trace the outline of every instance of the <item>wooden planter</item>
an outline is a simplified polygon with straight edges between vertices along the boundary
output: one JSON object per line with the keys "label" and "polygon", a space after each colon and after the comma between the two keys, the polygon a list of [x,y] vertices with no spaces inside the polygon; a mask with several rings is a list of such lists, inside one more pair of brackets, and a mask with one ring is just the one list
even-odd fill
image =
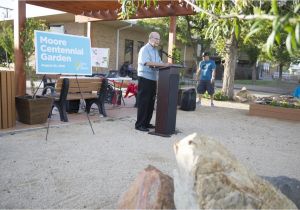
{"label": "wooden planter", "polygon": [[15,126],[16,120],[16,115],[14,106],[15,102],[15,72],[7,69],[4,69],[0,67],[0,129],[5,129],[10,128]]}
{"label": "wooden planter", "polygon": [[292,108],[277,107],[269,105],[254,104],[250,104],[249,110],[249,114],[252,115],[257,116],[268,117],[286,120],[300,121],[300,109]]}
{"label": "wooden planter", "polygon": [[45,123],[47,120],[49,114],[52,107],[52,103],[53,99],[48,97],[38,96],[34,99],[33,100],[31,96],[20,96],[16,97],[16,106],[18,118],[18,122],[19,121],[26,124],[36,124]]}

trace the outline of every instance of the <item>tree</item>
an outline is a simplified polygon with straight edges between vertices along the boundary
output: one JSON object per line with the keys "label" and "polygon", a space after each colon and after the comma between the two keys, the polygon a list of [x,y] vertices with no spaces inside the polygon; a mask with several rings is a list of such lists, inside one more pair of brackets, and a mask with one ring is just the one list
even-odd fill
{"label": "tree", "polygon": [[[34,85],[34,81],[36,78],[35,70],[33,66],[30,65],[30,59],[33,55],[35,51],[34,38],[34,31],[37,30],[41,30],[43,31],[49,28],[46,26],[45,21],[37,19],[30,18],[26,20],[26,21],[24,30],[21,32],[20,36],[22,41],[21,42],[22,49],[24,54],[25,62],[25,70],[27,78],[29,78],[31,83],[31,92],[34,93],[35,89]],[[0,45],[7,53],[10,60],[14,62],[14,51],[13,26],[9,24],[4,22],[1,26],[2,31],[3,31],[0,36]]]}
{"label": "tree", "polygon": [[46,31],[48,28],[44,20],[30,18],[26,20],[25,27],[24,29],[21,33],[21,39],[22,44],[21,44],[24,55],[25,61],[25,71],[28,78],[30,78],[31,86],[31,92],[34,93],[35,91],[34,81],[36,80],[36,76],[34,67],[30,65],[30,59],[33,55],[35,51],[34,38],[34,31],[37,30]]}
{"label": "tree", "polygon": [[[222,92],[230,99],[233,99],[234,93],[234,79],[237,60],[238,56],[239,44],[242,38],[241,34],[248,32],[248,24],[244,21],[233,17],[233,20],[225,18],[216,18],[215,15],[209,15],[203,12],[200,19],[207,19],[208,23],[205,29],[206,37],[212,40],[215,44],[218,54],[223,56],[225,61],[224,66],[224,71]],[[210,1],[203,1],[199,2],[199,6],[206,9],[219,16],[235,12],[240,13],[246,13],[250,12],[248,4],[241,5],[237,3],[229,1],[218,1],[212,0]],[[211,4],[206,4],[209,2]]]}
{"label": "tree", "polygon": [[5,21],[1,22],[0,25],[1,30],[0,37],[0,44],[1,48],[5,51],[7,58],[8,64],[8,66],[10,62],[14,61],[14,45],[13,30],[13,26]]}

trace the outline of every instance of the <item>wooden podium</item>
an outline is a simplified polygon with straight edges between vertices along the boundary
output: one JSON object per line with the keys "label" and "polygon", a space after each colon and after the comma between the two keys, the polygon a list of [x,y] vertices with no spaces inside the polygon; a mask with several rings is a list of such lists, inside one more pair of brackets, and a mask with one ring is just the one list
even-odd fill
{"label": "wooden podium", "polygon": [[149,132],[149,134],[157,135],[165,137],[169,137],[175,133],[176,122],[177,104],[178,91],[179,81],[179,69],[183,67],[180,65],[167,64],[147,63],[150,67],[154,67],[159,69],[158,85],[157,90],[157,104],[156,113],[155,132]]}

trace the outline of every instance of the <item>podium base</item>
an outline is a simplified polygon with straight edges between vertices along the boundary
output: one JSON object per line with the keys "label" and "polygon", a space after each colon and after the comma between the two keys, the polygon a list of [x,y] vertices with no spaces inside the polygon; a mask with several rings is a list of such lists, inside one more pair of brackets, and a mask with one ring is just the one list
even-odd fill
{"label": "podium base", "polygon": [[180,131],[176,129],[173,133],[169,134],[166,134],[158,133],[154,131],[147,132],[149,133],[147,134],[154,135],[164,137],[171,137],[171,135],[180,133]]}
{"label": "podium base", "polygon": [[153,135],[155,135],[163,137],[171,137],[172,134],[167,135],[169,134],[164,134],[158,133],[154,131],[150,131],[149,133],[148,131],[148,134]]}

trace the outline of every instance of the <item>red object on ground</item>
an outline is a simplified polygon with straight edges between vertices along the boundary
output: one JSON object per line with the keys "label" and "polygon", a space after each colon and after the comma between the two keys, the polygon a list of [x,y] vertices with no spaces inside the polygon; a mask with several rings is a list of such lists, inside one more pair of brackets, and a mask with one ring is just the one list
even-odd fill
{"label": "red object on ground", "polygon": [[[126,93],[124,97],[124,98],[129,97],[136,96],[137,94],[138,89],[138,85],[134,84],[135,83],[130,83],[127,88]],[[131,93],[133,95],[128,95]]]}

